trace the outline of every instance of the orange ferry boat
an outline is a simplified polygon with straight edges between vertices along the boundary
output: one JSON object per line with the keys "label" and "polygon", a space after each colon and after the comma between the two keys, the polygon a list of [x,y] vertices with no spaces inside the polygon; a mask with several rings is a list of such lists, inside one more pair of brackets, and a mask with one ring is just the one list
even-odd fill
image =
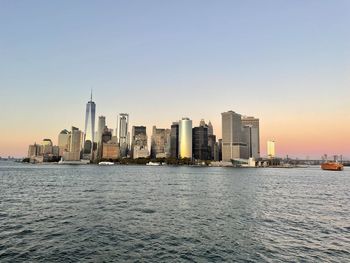
{"label": "orange ferry boat", "polygon": [[338,171],[342,171],[343,169],[343,164],[335,162],[326,162],[322,164],[321,163],[321,167],[323,170]]}

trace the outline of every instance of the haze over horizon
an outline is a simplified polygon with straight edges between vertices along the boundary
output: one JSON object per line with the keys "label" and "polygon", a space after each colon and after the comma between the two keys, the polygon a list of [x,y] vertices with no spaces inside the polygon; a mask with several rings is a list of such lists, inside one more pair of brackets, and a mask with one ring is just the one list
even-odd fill
{"label": "haze over horizon", "polygon": [[130,114],[130,132],[132,125],[145,125],[150,138],[152,125],[164,128],[170,128],[171,123],[183,117],[190,117],[196,126],[202,118],[213,123],[215,135],[221,139],[221,113],[230,110],[260,119],[261,149],[264,157],[267,139],[276,139],[277,156],[320,158],[322,154],[341,154],[350,160],[350,106],[349,102],[350,90],[350,1],[194,1],[188,1],[27,1],[3,1],[0,5],[0,101],[2,108],[0,127],[0,156],[24,157],[27,153],[28,145],[49,137],[56,144],[59,131],[75,126],[84,131],[85,105],[93,88],[93,99],[96,103],[96,116],[102,115],[106,116],[108,127],[115,129],[118,113],[125,112]]}

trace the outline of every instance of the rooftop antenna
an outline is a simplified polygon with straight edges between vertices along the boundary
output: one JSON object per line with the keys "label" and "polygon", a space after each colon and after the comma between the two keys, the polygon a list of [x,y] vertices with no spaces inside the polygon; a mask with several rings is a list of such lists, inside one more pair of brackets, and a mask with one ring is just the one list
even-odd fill
{"label": "rooftop antenna", "polygon": [[91,94],[90,101],[92,101],[92,87],[91,90]]}

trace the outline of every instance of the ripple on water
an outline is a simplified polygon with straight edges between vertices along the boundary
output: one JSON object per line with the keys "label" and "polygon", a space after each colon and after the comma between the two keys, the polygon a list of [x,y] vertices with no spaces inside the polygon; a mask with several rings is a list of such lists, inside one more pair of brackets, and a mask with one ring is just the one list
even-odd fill
{"label": "ripple on water", "polygon": [[337,174],[324,173],[315,169],[227,169],[213,168],[167,167],[144,169],[138,166],[116,166],[109,169],[100,169],[96,166],[73,167],[51,166],[38,168],[34,165],[27,169],[8,166],[0,169],[2,181],[0,185],[1,202],[0,213],[0,262],[7,262],[176,262],[345,262],[349,259],[350,227],[346,220],[350,217],[348,202],[348,190],[350,186],[350,170]]}

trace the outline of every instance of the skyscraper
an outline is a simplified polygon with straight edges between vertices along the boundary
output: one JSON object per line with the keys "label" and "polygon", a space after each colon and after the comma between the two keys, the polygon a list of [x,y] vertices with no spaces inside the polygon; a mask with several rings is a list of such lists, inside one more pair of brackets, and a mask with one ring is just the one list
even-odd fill
{"label": "skyscraper", "polygon": [[193,128],[192,133],[192,144],[193,158],[199,160],[208,160],[208,133],[208,127],[205,125],[201,125],[198,127]]}
{"label": "skyscraper", "polygon": [[260,136],[259,119],[254,117],[248,116],[242,116],[242,123],[243,127],[249,125],[252,127],[252,157],[257,158],[261,157],[260,156]]}
{"label": "skyscraper", "polygon": [[133,126],[132,129],[132,133],[131,152],[131,157],[134,158],[146,157],[150,154],[148,152],[146,127],[144,126]]}
{"label": "skyscraper", "polygon": [[112,137],[112,130],[110,129],[107,128],[109,127],[105,126],[101,137],[101,142],[104,143],[109,143],[107,142],[111,141]]}
{"label": "skyscraper", "polygon": [[179,156],[179,123],[177,122],[173,122],[171,126],[170,143],[170,156],[173,158],[178,158]]}
{"label": "skyscraper", "polygon": [[118,117],[118,120],[117,125],[118,125],[117,129],[117,133],[119,141],[120,147],[121,157],[126,157],[128,153],[129,144],[128,139],[129,135],[128,133],[129,115],[125,113],[120,113]]}
{"label": "skyscraper", "polygon": [[188,118],[181,118],[183,119],[179,121],[179,158],[192,158],[192,122],[193,121]]}
{"label": "skyscraper", "polygon": [[213,135],[214,135],[213,130],[213,126],[210,120],[209,119],[208,128],[208,136]]}
{"label": "skyscraper", "polygon": [[154,158],[164,158],[169,157],[170,153],[170,130],[168,129],[161,129],[155,127],[157,126],[153,126],[151,141],[151,157]]}
{"label": "skyscraper", "polygon": [[72,127],[70,135],[69,151],[63,153],[63,160],[66,161],[78,161],[80,160],[81,150],[82,136],[83,138],[82,133],[78,128],[74,127]]}
{"label": "skyscraper", "polygon": [[222,113],[222,161],[229,161],[233,159],[247,158],[247,145],[243,140],[241,115],[233,111],[230,111]]}
{"label": "skyscraper", "polygon": [[214,160],[215,153],[214,150],[215,152],[216,136],[214,135],[209,135],[209,126],[208,129],[208,159],[210,160]]}
{"label": "skyscraper", "polygon": [[58,136],[58,142],[59,152],[59,156],[63,156],[63,154],[65,151],[69,151],[70,137],[71,136],[69,131],[65,129],[63,130],[62,130]]}
{"label": "skyscraper", "polygon": [[268,158],[274,158],[276,154],[275,149],[275,141],[273,140],[268,140],[267,143],[267,152]]}
{"label": "skyscraper", "polygon": [[87,154],[92,154],[93,149],[95,140],[94,141],[95,131],[95,118],[96,106],[94,102],[92,100],[92,91],[91,93],[90,101],[89,101],[86,106],[85,124],[84,141],[84,153]]}
{"label": "skyscraper", "polygon": [[99,116],[98,119],[98,126],[96,142],[99,143],[101,143],[102,137],[102,135],[104,131],[106,124],[106,120],[105,116]]}

